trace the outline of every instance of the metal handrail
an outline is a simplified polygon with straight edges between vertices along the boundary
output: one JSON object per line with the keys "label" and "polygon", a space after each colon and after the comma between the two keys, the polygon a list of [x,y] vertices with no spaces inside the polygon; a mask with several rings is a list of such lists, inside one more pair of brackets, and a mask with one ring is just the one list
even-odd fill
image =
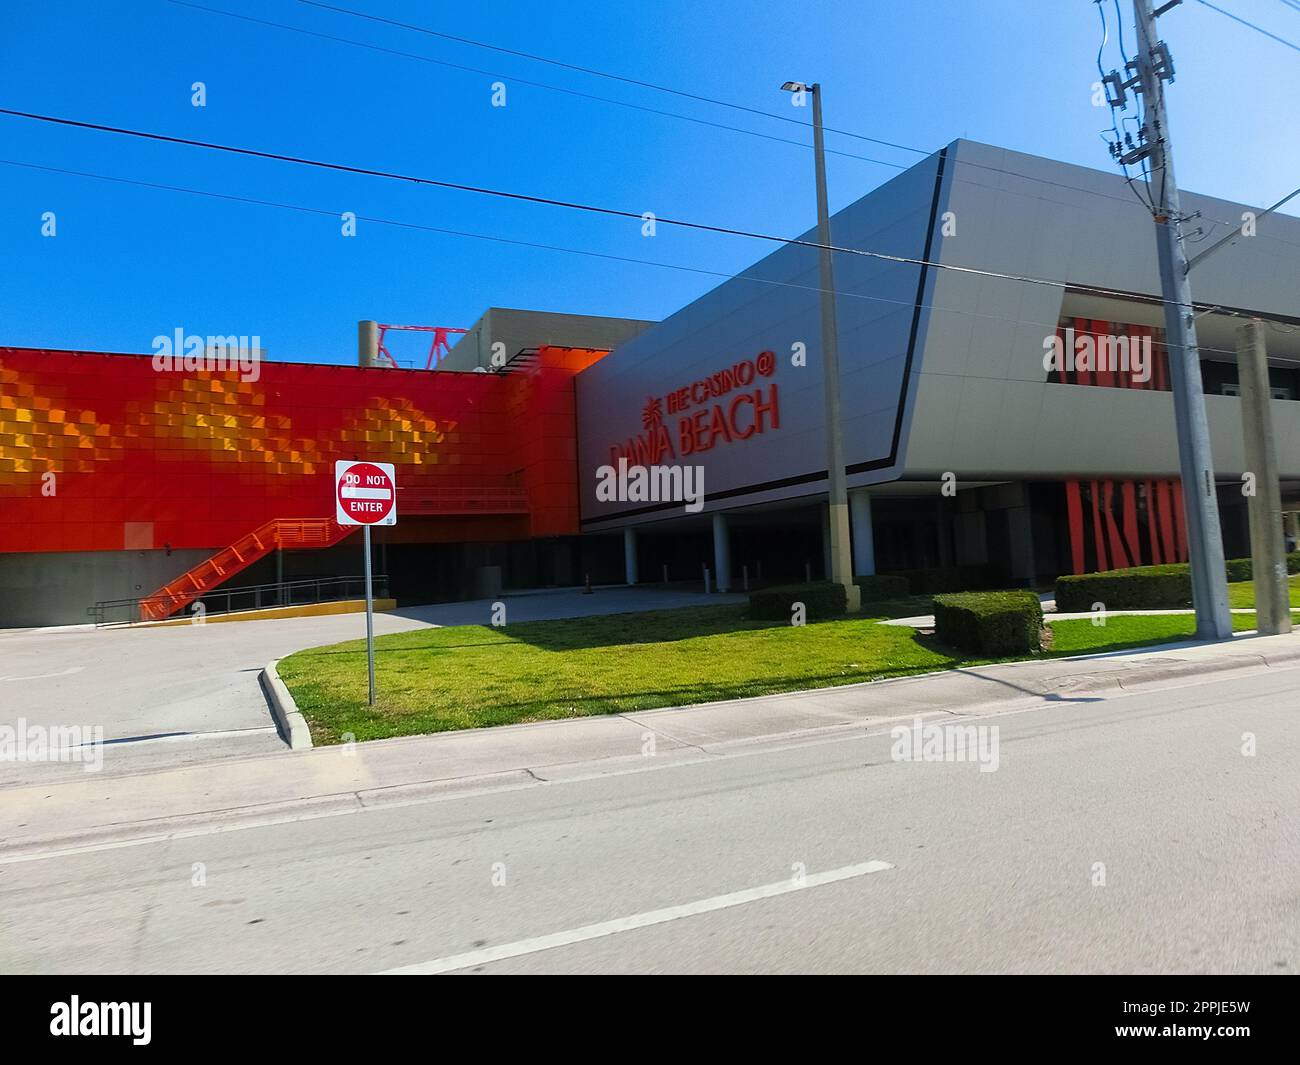
{"label": "metal handrail", "polygon": [[[284,607],[345,600],[364,596],[365,577],[355,576],[306,579],[224,589],[214,589],[197,598],[194,602],[202,605],[202,616],[230,613],[239,610],[254,610],[272,607]],[[96,628],[113,624],[134,624],[150,620],[147,610],[165,603],[159,596],[148,596],[97,602],[86,609]],[[388,598],[388,575],[375,575],[372,579],[375,598]]]}
{"label": "metal handrail", "polygon": [[347,532],[328,518],[308,518],[304,519],[271,519],[172,580],[149,596],[141,599],[147,611],[141,620],[162,620],[200,598],[209,586],[214,587],[231,578],[275,548],[310,546],[323,547],[331,545]]}

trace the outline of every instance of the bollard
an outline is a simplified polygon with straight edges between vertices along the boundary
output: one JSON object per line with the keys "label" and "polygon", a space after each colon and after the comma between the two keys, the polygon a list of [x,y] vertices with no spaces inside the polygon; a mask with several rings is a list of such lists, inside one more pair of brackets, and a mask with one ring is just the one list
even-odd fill
{"label": "bollard", "polygon": [[710,573],[707,564],[701,567],[703,571],[704,591],[706,595],[711,594],[711,584]]}
{"label": "bollard", "polygon": [[662,567],[663,583],[666,584],[669,582],[668,571],[668,565],[664,564]]}
{"label": "bollard", "polygon": [[747,564],[742,566],[742,588],[745,593],[749,593],[749,580],[748,567]]}
{"label": "bollard", "polygon": [[593,594],[593,590],[589,572],[585,576],[585,580],[583,594]]}
{"label": "bollard", "polygon": [[811,583],[812,579],[811,574],[811,562],[806,559],[805,566],[805,583]]}

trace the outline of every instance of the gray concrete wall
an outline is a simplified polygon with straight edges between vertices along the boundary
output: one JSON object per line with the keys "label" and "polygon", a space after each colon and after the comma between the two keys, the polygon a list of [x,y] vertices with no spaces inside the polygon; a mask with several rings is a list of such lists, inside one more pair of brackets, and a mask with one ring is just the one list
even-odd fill
{"label": "gray concrete wall", "polygon": [[[946,264],[1063,282],[1050,286],[943,270],[932,272],[924,341],[913,367],[915,398],[905,452],[905,476],[928,480],[950,470],[960,477],[1176,476],[1179,469],[1171,392],[1092,387],[1045,381],[1043,340],[1054,332],[1062,314],[1164,326],[1161,307],[1067,291],[1068,285],[1101,287],[1150,297],[1161,294],[1152,219],[1116,173],[1074,166],[961,140],[950,149],[952,176],[941,211],[952,212],[956,233],[937,238],[931,257]],[[1219,252],[1191,275],[1195,301],[1283,316],[1300,315],[1300,219],[1278,215],[1260,221],[1258,235]],[[1212,395],[1205,397],[1215,465],[1221,478],[1236,476],[1245,468],[1239,399]],[[1300,402],[1273,400],[1272,408],[1283,478],[1300,477]],[[1200,213],[1210,236],[1197,247],[1207,247],[1240,220],[1245,206],[1184,192],[1183,210]],[[1203,359],[1232,362],[1236,319],[1209,315],[1198,323]],[[1300,356],[1300,332],[1268,331],[1270,356],[1293,360]]]}
{"label": "gray concrete wall", "polygon": [[[833,216],[832,237],[840,245],[919,259],[932,210],[937,222],[930,258],[945,264],[1059,282],[1043,284],[930,268],[918,313],[915,307],[919,266],[840,253],[835,256],[846,455],[851,487],[896,479],[932,481],[951,471],[962,481],[1063,479],[1080,476],[1176,476],[1179,471],[1171,392],[1049,384],[1043,365],[1043,338],[1053,334],[1063,314],[1162,326],[1161,307],[1140,301],[1160,294],[1152,219],[1100,154],[1095,170],[960,140],[949,146],[937,208],[934,203],[936,157],[923,161]],[[817,259],[813,249],[787,245],[622,346],[577,377],[582,514],[589,532],[662,519],[664,511],[617,515],[640,507],[594,500],[595,468],[609,462],[610,448],[641,435],[644,404],[766,349],[778,353],[781,430],[679,459],[704,465],[707,494],[726,493],[707,507],[727,508],[814,495],[825,491],[822,389],[816,358],[819,339]],[[1216,254],[1192,278],[1196,301],[1284,317],[1300,317],[1300,219],[1279,215],[1263,219],[1256,235]],[[1209,394],[1206,403],[1217,471],[1225,481],[1244,470],[1239,399]],[[1300,401],[1273,400],[1272,407],[1284,480],[1300,477]],[[1201,248],[1240,223],[1245,206],[1185,192],[1184,205],[1208,231]],[[1236,318],[1212,313],[1199,321],[1203,359],[1232,361]],[[1269,331],[1269,354],[1281,364],[1300,362],[1300,330]],[[906,390],[899,453],[888,463],[914,314],[919,330]],[[797,372],[788,359],[793,342],[808,345],[808,366]],[[1132,297],[1104,297],[1070,290],[1070,286],[1100,286]]]}
{"label": "gray concrete wall", "polygon": [[491,369],[493,343],[501,343],[506,361],[524,349],[550,345],[611,350],[655,324],[639,320],[511,309],[494,307],[489,309],[454,345],[438,367],[443,370],[472,371],[477,368]]}
{"label": "gray concrete wall", "polygon": [[[775,373],[747,388],[691,406],[686,413],[728,404],[736,393],[775,383],[779,391],[780,427],[742,440],[724,441],[706,451],[664,460],[704,466],[706,494],[732,493],[709,506],[726,508],[825,491],[824,393],[821,370],[820,286],[817,249],[789,243],[619,348],[577,376],[581,511],[585,521],[608,519],[637,505],[595,500],[596,469],[610,462],[610,448],[643,433],[642,412],[648,398],[659,398],[674,447],[678,445],[681,414],[669,412],[666,395],[767,351],[775,353]],[[843,253],[834,255],[846,463],[889,463],[910,337],[919,272],[917,266]],[[832,243],[913,258],[921,257],[933,207],[937,159],[931,157],[832,216]],[[785,482],[780,488],[752,491],[752,486],[775,481]],[[794,363],[795,345],[803,345],[805,364]],[[662,511],[630,519],[645,522],[666,516]],[[816,240],[812,229],[801,239]]]}
{"label": "gray concrete wall", "polygon": [[214,553],[214,549],[173,550],[169,555],[163,550],[108,552],[24,553],[0,554],[0,628],[77,624],[90,622],[86,609],[97,601],[132,598],[148,595]]}

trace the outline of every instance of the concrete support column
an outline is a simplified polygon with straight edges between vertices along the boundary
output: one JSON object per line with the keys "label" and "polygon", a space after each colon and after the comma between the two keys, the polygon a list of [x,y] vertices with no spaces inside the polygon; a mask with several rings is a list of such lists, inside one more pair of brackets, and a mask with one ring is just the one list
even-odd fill
{"label": "concrete support column", "polygon": [[827,579],[836,581],[845,587],[847,613],[857,613],[861,606],[860,590],[852,580],[852,560],[849,505],[847,501],[827,505]]}
{"label": "concrete support column", "polygon": [[378,364],[378,324],[372,320],[360,320],[358,324],[358,366],[363,367],[371,367]]}
{"label": "concrete support column", "polygon": [[828,504],[822,504],[820,508],[820,515],[823,555],[823,578],[829,580],[832,572],[832,549],[830,525],[830,513]]}
{"label": "concrete support column", "polygon": [[625,575],[626,583],[630,585],[636,585],[638,581],[637,537],[635,528],[625,526],[623,533],[625,560]]}
{"label": "concrete support column", "polygon": [[1254,473],[1255,491],[1248,499],[1253,578],[1257,617],[1257,631],[1264,636],[1292,631],[1276,446],[1271,417],[1271,397],[1263,323],[1249,320],[1238,331],[1237,352],[1241,408],[1247,473]]}
{"label": "concrete support column", "polygon": [[849,493],[853,559],[853,575],[858,576],[875,575],[874,542],[871,501],[869,493],[862,488]]}
{"label": "concrete support column", "polygon": [[728,529],[726,515],[721,512],[714,512],[712,518],[714,565],[717,591],[726,593],[730,590],[730,572],[731,568]]}

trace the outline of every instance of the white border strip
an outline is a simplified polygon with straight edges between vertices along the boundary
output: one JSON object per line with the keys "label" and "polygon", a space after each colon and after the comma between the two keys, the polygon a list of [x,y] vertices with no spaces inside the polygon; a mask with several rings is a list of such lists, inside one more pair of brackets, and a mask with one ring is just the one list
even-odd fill
{"label": "white border strip", "polygon": [[883,861],[873,860],[795,879],[791,879],[680,905],[646,912],[561,932],[383,971],[377,975],[434,975],[547,950],[741,905],[806,889],[891,869],[892,865]]}

